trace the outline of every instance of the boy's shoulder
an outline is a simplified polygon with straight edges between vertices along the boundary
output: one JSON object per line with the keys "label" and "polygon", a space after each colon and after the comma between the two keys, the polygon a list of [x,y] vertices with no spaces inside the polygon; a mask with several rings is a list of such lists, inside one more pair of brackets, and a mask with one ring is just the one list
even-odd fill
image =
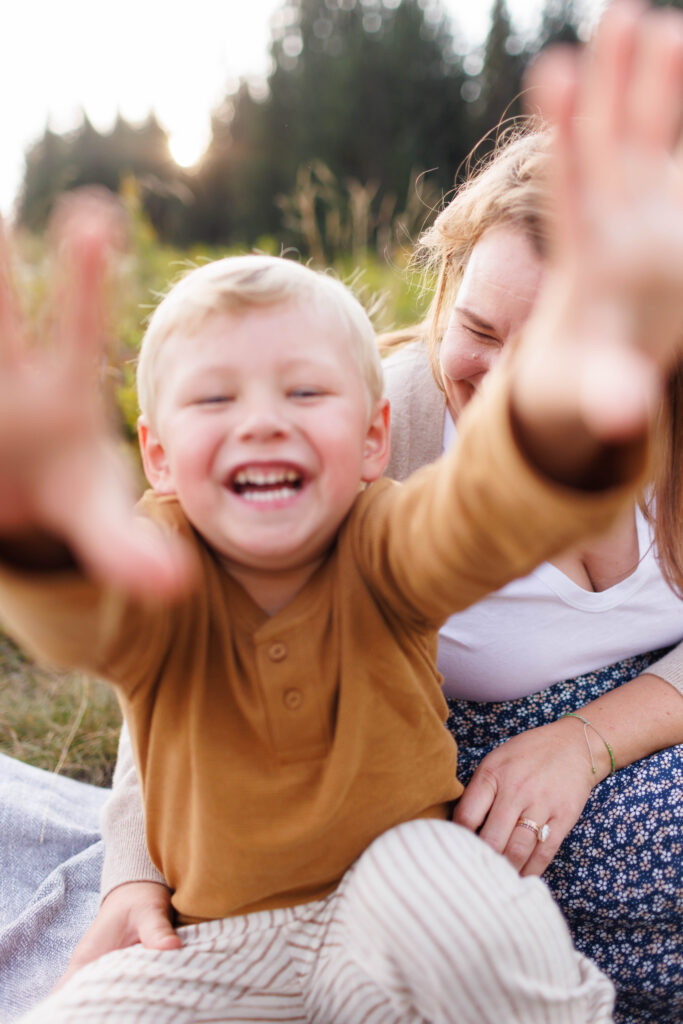
{"label": "boy's shoulder", "polygon": [[154,523],[165,531],[179,535],[188,540],[197,536],[182,508],[178,499],[175,495],[162,495],[149,488],[143,494],[137,503],[135,510],[137,515]]}

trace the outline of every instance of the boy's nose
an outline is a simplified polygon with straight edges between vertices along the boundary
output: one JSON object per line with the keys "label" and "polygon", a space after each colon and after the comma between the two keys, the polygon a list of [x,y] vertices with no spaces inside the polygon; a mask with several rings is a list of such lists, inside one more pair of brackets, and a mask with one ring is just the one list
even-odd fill
{"label": "boy's nose", "polygon": [[247,411],[241,421],[237,432],[240,440],[266,440],[279,437],[286,437],[289,433],[289,428],[286,421],[275,409],[265,406],[264,407]]}

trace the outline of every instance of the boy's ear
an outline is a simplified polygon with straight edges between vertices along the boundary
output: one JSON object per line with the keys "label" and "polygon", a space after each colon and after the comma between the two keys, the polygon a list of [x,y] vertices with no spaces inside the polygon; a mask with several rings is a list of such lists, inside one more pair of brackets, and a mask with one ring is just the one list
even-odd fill
{"label": "boy's ear", "polygon": [[390,454],[390,407],[388,398],[382,398],[375,406],[370,420],[364,445],[362,480],[367,483],[377,480],[382,474],[388,462]]}
{"label": "boy's ear", "polygon": [[171,472],[165,451],[160,441],[149,425],[144,415],[138,417],[137,426],[139,444],[145,475],[150,485],[154,491],[160,494],[174,494],[175,490]]}

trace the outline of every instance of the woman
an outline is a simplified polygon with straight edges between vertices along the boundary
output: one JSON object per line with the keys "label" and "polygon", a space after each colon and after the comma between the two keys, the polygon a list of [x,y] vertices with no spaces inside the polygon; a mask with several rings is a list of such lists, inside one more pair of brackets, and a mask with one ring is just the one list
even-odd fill
{"label": "woman", "polygon": [[[676,651],[647,670],[660,650],[681,639],[683,605],[667,585],[656,558],[647,514],[636,508],[608,536],[569,552],[448,621],[441,633],[439,658],[451,711],[449,725],[459,743],[459,775],[468,786],[456,809],[455,820],[475,830],[524,873],[542,873],[566,914],[577,945],[614,978],[618,991],[618,1021],[678,1021],[683,1013],[683,957],[680,914],[683,888],[680,819],[683,716],[681,652]],[[511,142],[455,197],[423,239],[424,251],[440,273],[424,337],[387,358],[387,378],[394,416],[392,473],[399,477],[439,455],[450,442],[457,419],[491,367],[529,315],[542,278],[547,201],[544,187],[547,137],[537,132]],[[680,587],[683,577],[669,528],[657,531],[668,574]],[[661,471],[657,491],[665,523],[675,523],[671,477]],[[674,423],[675,380],[661,424]],[[549,828],[544,842],[530,823]]]}
{"label": "woman", "polygon": [[[455,820],[476,831],[525,874],[543,873],[569,920],[575,942],[617,982],[619,1022],[677,1021],[683,1009],[680,920],[681,861],[672,785],[683,766],[679,744],[683,741],[682,654],[676,651],[647,671],[659,652],[683,638],[683,605],[666,583],[655,558],[648,519],[635,508],[609,535],[561,557],[448,621],[441,634],[440,665],[451,710],[449,725],[459,743],[459,775],[468,786],[456,809]],[[504,348],[529,316],[543,274],[546,135],[532,132],[509,143],[444,209],[422,243],[439,272],[435,300],[416,341],[392,351],[407,335],[385,339],[387,388],[393,412],[391,475],[399,478],[439,456],[452,439],[457,419]],[[102,951],[112,936],[167,948],[179,942],[169,925],[164,881],[146,858],[134,769],[124,737],[113,798],[105,813],[103,829],[107,851],[102,889],[109,892],[97,921],[76,952],[73,968]]]}

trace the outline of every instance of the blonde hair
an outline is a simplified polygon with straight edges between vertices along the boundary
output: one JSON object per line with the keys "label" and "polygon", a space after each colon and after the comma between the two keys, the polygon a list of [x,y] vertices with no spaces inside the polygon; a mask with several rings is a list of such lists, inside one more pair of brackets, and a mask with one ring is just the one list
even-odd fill
{"label": "blonde hair", "polygon": [[371,406],[382,396],[383,375],[373,327],[365,310],[349,289],[330,274],[318,272],[294,260],[255,254],[224,258],[193,269],[171,288],[153,313],[142,341],[137,370],[138,403],[142,412],[152,423],[159,389],[159,353],[170,337],[180,333],[187,337],[189,344],[205,320],[213,314],[243,314],[254,309],[272,306],[297,304],[303,309],[332,316],[336,326],[341,326],[361,370]]}
{"label": "blonde hair", "polygon": [[[501,136],[491,154],[457,191],[419,241],[415,260],[436,274],[435,294],[424,323],[379,338],[379,345],[384,354],[411,341],[422,341],[427,345],[433,374],[438,385],[443,389],[439,359],[441,339],[466,266],[475,245],[489,228],[508,224],[523,231],[542,258],[548,255],[549,226],[552,221],[552,190],[549,179],[551,133],[536,120],[527,120]],[[666,579],[678,595],[683,597],[683,485],[683,363],[672,372],[653,434],[655,451],[654,484],[650,501],[641,505],[654,527],[655,544],[661,569]]]}
{"label": "blonde hair", "polygon": [[441,388],[438,348],[466,266],[474,247],[488,229],[505,224],[521,228],[541,256],[546,254],[548,233],[547,227],[551,206],[548,183],[550,133],[535,120],[528,120],[499,135],[494,151],[482,161],[441,211],[432,225],[420,238],[415,261],[436,275],[435,293],[423,324],[379,340],[384,352],[413,338],[426,340],[435,379]]}
{"label": "blonde hair", "polygon": [[547,248],[547,223],[550,211],[547,177],[550,135],[548,130],[514,129],[499,140],[493,152],[457,192],[419,242],[419,258],[438,273],[435,294],[429,310],[427,338],[432,365],[439,381],[438,352],[445,325],[473,248],[488,229],[505,224],[517,227],[528,237],[539,254],[544,256]]}

